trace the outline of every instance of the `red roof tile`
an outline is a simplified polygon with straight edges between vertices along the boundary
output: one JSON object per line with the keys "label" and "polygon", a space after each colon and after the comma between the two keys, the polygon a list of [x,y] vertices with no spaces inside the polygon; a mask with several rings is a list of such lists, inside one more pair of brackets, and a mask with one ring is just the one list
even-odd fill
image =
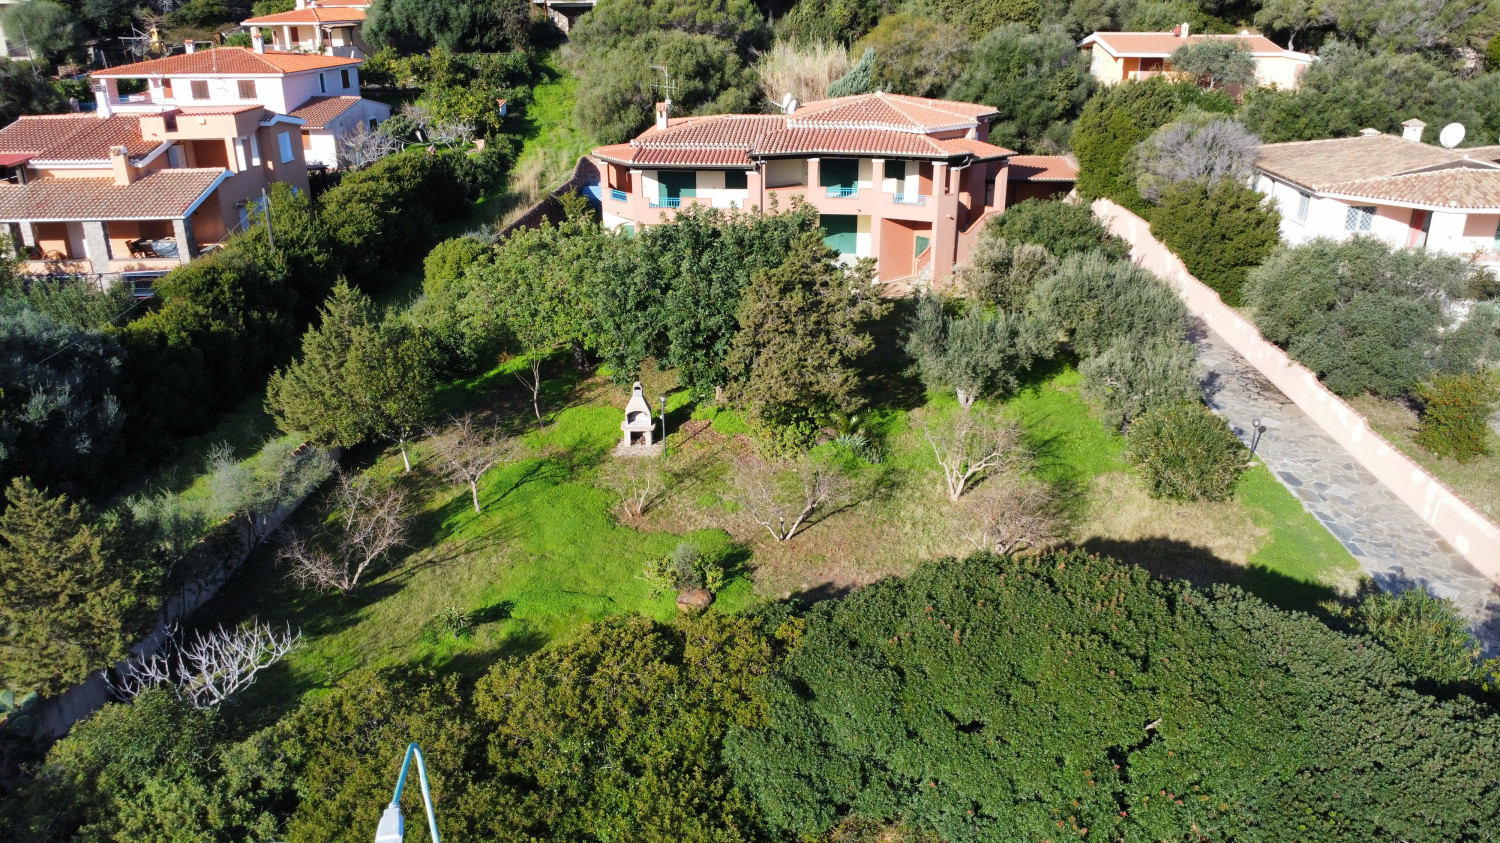
{"label": "red roof tile", "polygon": [[190,207],[207,194],[228,171],[220,169],[166,169],[149,174],[128,185],[116,185],[112,178],[42,179],[23,185],[0,184],[0,221],[65,221],[175,219],[183,218]]}
{"label": "red roof tile", "polygon": [[275,75],[358,65],[363,60],[306,53],[268,50],[257,54],[253,49],[240,47],[221,47],[214,49],[145,61],[94,72],[90,76],[100,78],[138,78],[148,76],[238,76]]}
{"label": "red roof tile", "polygon": [[1079,167],[1065,156],[1015,155],[1008,160],[1008,180],[1015,181],[1077,181]]}
{"label": "red roof tile", "polygon": [[978,118],[995,114],[995,108],[979,104],[938,100],[878,92],[871,94],[860,95],[806,103],[786,119],[788,128],[804,128],[826,127],[831,128],[880,129],[924,133],[977,127]]}
{"label": "red roof tile", "polygon": [[361,101],[361,97],[353,96],[323,97],[311,97],[301,106],[290,112],[289,116],[306,120],[306,128],[319,130]]}
{"label": "red roof tile", "polygon": [[363,22],[367,17],[364,9],[345,6],[319,6],[254,17],[243,21],[243,25],[321,24],[354,23]]}
{"label": "red roof tile", "polygon": [[156,141],[142,139],[138,115],[115,115],[105,119],[93,114],[70,115],[23,116],[0,131],[0,153],[30,153],[37,161],[93,161],[108,160],[111,147],[124,146],[131,157],[140,157],[156,149],[160,144]]}

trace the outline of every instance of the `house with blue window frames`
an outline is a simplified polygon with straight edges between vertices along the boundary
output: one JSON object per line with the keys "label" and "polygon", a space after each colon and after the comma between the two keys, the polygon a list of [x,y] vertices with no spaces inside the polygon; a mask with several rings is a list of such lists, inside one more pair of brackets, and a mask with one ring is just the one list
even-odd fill
{"label": "house with blue window frames", "polygon": [[[1007,170],[1013,151],[988,143],[989,123],[998,113],[986,105],[877,92],[796,105],[784,114],[741,114],[674,117],[667,102],[658,104],[656,124],[628,143],[600,147],[593,153],[602,170],[604,223],[612,229],[633,229],[670,222],[681,208],[699,205],[736,209],[787,208],[798,198],[817,209],[828,244],[846,261],[875,258],[879,280],[889,283],[910,279],[944,279],[964,260],[987,219],[1005,209],[1009,190],[1018,186]],[[1046,166],[1033,166],[1028,173],[1054,173]]]}

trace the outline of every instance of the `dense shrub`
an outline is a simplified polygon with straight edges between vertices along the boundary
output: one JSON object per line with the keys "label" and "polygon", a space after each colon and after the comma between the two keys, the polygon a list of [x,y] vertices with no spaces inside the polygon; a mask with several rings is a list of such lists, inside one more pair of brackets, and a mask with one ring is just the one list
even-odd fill
{"label": "dense shrub", "polygon": [[1127,82],[1103,88],[1088,101],[1073,129],[1071,144],[1079,163],[1078,193],[1088,201],[1107,196],[1131,210],[1144,211],[1147,206],[1124,167],[1125,159],[1139,143],[1147,139],[1157,128],[1170,122],[1179,110],[1178,97],[1171,84],[1159,77],[1143,82]]}
{"label": "dense shrub", "polygon": [[1085,357],[1097,356],[1119,339],[1127,339],[1139,346],[1156,337],[1172,341],[1180,339],[1185,331],[1187,311],[1180,299],[1157,278],[1145,270],[1126,262],[1110,260],[1100,253],[1074,254],[1062,262],[1054,275],[1038,284],[1031,296],[1029,309],[1055,326],[1062,337],[1071,342],[1078,353]]}
{"label": "dense shrub", "polygon": [[987,224],[983,237],[998,237],[1015,244],[1038,244],[1059,260],[1075,254],[1096,251],[1111,259],[1122,260],[1129,257],[1130,247],[1124,240],[1113,235],[1095,218],[1087,205],[1052,200],[1027,200],[1011,207]]}
{"label": "dense shrub", "polygon": [[1242,288],[1248,271],[1260,265],[1279,243],[1280,215],[1264,195],[1234,180],[1225,178],[1212,182],[1197,180],[1182,182],[1165,188],[1161,193],[1160,206],[1152,210],[1150,217],[1152,234],[1180,258],[1190,273],[1216,291],[1227,305],[1240,305]]}
{"label": "dense shrub", "polygon": [[1435,597],[1419,586],[1397,594],[1376,591],[1368,595],[1353,612],[1357,628],[1373,637],[1389,650],[1404,669],[1418,676],[1438,682],[1464,682],[1475,678],[1480,646],[1468,631],[1468,622],[1451,602]]}
{"label": "dense shrub", "polygon": [[1098,84],[1089,72],[1087,57],[1065,30],[1053,24],[1036,31],[1025,25],[1015,24],[994,29],[975,43],[959,77],[947,91],[948,99],[992,104],[1000,114],[991,121],[990,142],[1024,152],[1054,152],[1067,148],[1072,125]]}
{"label": "dense shrub", "polygon": [[981,397],[1005,397],[1019,388],[1021,375],[1039,358],[1051,359],[1057,344],[1044,323],[1028,315],[1003,311],[989,312],[979,304],[970,304],[958,315],[951,314],[946,302],[937,295],[927,294],[919,299],[906,327],[905,350],[913,360],[925,386],[930,390],[953,389],[961,407],[967,410]]}
{"label": "dense shrub", "polygon": [[1133,150],[1126,162],[1127,173],[1133,173],[1140,195],[1153,202],[1160,202],[1163,190],[1178,183],[1198,180],[1214,183],[1224,180],[1248,182],[1262,141],[1236,120],[1222,115],[1192,109],[1175,121],[1160,128]]}
{"label": "dense shrub", "polygon": [[1247,466],[1247,451],[1224,420],[1199,403],[1179,404],[1154,409],[1141,416],[1131,428],[1128,443],[1128,456],[1139,468],[1151,497],[1188,501],[1224,501],[1231,497],[1240,475]]}
{"label": "dense shrub", "polygon": [[1403,394],[1434,373],[1472,371],[1493,328],[1493,314],[1479,307],[1457,328],[1442,303],[1460,297],[1472,268],[1462,258],[1393,248],[1373,238],[1357,238],[1342,242],[1320,239],[1295,247],[1277,248],[1262,266],[1249,272],[1243,297],[1263,335],[1320,376],[1331,390],[1345,396],[1368,391],[1387,396]]}
{"label": "dense shrub", "polygon": [[494,53],[525,49],[529,44],[533,24],[531,10],[526,0],[377,0],[371,6],[367,19],[360,32],[375,47],[395,47],[405,52],[421,52],[435,46],[451,52],[473,51]]}
{"label": "dense shrub", "polygon": [[1500,397],[1500,391],[1492,375],[1486,372],[1450,375],[1440,375],[1418,386],[1417,393],[1424,404],[1416,441],[1429,451],[1464,462],[1489,453],[1490,432],[1488,422]]}
{"label": "dense shrub", "polygon": [[769,705],[765,728],[737,728],[725,746],[743,785],[752,792],[769,825],[790,837],[822,834],[849,812],[876,821],[903,821],[950,841],[1047,839],[1088,835],[1088,839],[1405,839],[1484,840],[1500,820],[1500,804],[1491,798],[1500,778],[1489,761],[1500,748],[1500,716],[1470,699],[1438,700],[1410,688],[1410,678],[1386,651],[1332,630],[1308,615],[1283,612],[1225,586],[1206,594],[1107,560],[1075,553],[1024,559],[982,557],[925,566],[906,579],[885,581],[813,610],[800,645],[765,687]]}
{"label": "dense shrub", "polygon": [[1018,311],[1024,307],[1037,283],[1055,272],[1058,262],[1044,247],[1035,243],[1021,243],[1014,246],[998,234],[998,228],[991,226],[984,230],[970,252],[967,263],[956,268],[956,281],[963,293],[982,304],[1010,311]]}
{"label": "dense shrub", "polygon": [[1195,368],[1197,351],[1192,344],[1179,339],[1154,338],[1142,343],[1129,336],[1113,341],[1103,352],[1080,362],[1079,371],[1084,378],[1083,393],[1101,407],[1108,423],[1127,430],[1135,418],[1152,411],[1196,402],[1201,394]]}

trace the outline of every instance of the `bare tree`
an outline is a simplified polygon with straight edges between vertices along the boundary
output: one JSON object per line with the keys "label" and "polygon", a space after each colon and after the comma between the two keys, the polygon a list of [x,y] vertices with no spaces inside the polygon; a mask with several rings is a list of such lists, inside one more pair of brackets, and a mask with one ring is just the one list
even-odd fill
{"label": "bare tree", "polygon": [[1046,484],[1036,479],[1018,476],[1007,476],[994,483],[988,483],[966,503],[970,534],[969,539],[977,549],[1002,554],[1011,554],[1024,549],[1040,547],[1059,536],[1060,522],[1054,500]]}
{"label": "bare tree", "polygon": [[341,471],[327,507],[329,517],[322,519],[320,527],[312,534],[292,534],[278,552],[279,559],[291,568],[291,577],[300,587],[351,592],[367,568],[406,542],[406,492],[396,485],[382,486],[367,476]]}
{"label": "bare tree", "polygon": [[626,516],[636,518],[641,517],[657,502],[670,479],[670,473],[660,458],[638,457],[624,457],[615,459],[603,473],[601,478],[607,487],[621,496],[621,508]]}
{"label": "bare tree", "polygon": [[432,434],[434,445],[440,457],[444,472],[451,482],[467,484],[470,488],[475,514],[482,512],[478,492],[478,482],[486,472],[514,456],[514,445],[492,428],[487,428],[476,423],[471,412],[454,419],[452,426],[446,433]]}
{"label": "bare tree", "polygon": [[1261,140],[1233,118],[1215,114],[1186,118],[1163,126],[1132,150],[1127,166],[1135,173],[1138,189],[1144,197],[1156,202],[1165,189],[1180,182],[1201,179],[1211,183],[1224,179],[1248,181],[1261,144]]}
{"label": "bare tree", "polygon": [[450,120],[431,123],[427,126],[428,137],[431,143],[441,146],[452,146],[466,144],[472,139],[475,133],[472,125],[459,120]]}
{"label": "bare tree", "polygon": [[766,460],[757,456],[747,455],[736,460],[734,464],[737,499],[746,509],[754,521],[767,529],[777,541],[786,541],[796,535],[813,513],[822,508],[836,504],[848,493],[848,483],[838,466],[818,462],[805,455],[793,464]]}
{"label": "bare tree", "polygon": [[401,144],[398,139],[360,124],[353,131],[340,134],[336,140],[337,160],[342,167],[358,170],[370,165],[398,150]]}
{"label": "bare tree", "polygon": [[924,436],[928,441],[943,472],[950,500],[957,502],[974,481],[992,473],[1018,470],[1028,462],[1028,456],[1023,446],[1023,430],[1015,423],[982,409],[954,414],[946,420],[934,419],[930,412],[922,414],[920,420]]}
{"label": "bare tree", "polygon": [[257,622],[230,631],[222,627],[205,634],[195,632],[192,644],[184,643],[179,631],[174,628],[161,649],[151,657],[135,657],[116,670],[112,679],[106,671],[106,682],[119,698],[129,700],[151,687],[165,686],[198,709],[216,708],[231,697],[249,687],[260,672],[276,663],[301,644],[301,632],[292,633],[289,623],[282,633],[268,625]]}

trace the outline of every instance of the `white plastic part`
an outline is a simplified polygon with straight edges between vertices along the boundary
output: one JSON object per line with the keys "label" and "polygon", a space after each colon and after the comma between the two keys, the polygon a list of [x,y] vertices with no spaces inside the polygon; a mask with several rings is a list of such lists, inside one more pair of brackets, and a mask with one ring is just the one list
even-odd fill
{"label": "white plastic part", "polygon": [[404,839],[404,821],[399,808],[396,804],[392,803],[385,810],[378,825],[375,839],[375,843],[401,843]]}
{"label": "white plastic part", "polygon": [[1449,124],[1442,129],[1439,138],[1441,145],[1446,148],[1453,148],[1462,142],[1466,134],[1466,130],[1463,124],[1454,122]]}

